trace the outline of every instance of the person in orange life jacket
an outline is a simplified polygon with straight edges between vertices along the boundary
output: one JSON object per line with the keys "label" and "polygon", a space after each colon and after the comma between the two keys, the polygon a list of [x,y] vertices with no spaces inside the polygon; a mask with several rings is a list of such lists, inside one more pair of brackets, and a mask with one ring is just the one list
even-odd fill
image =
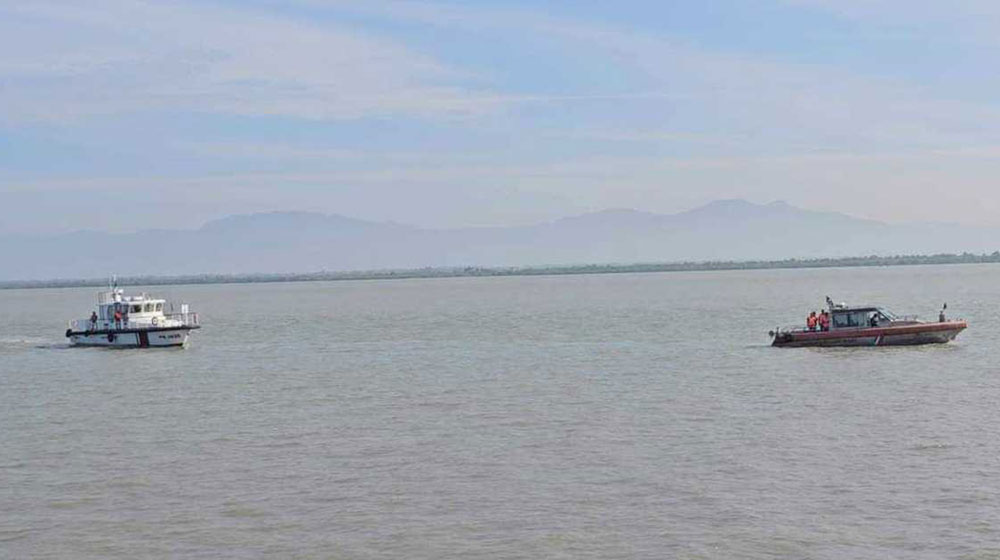
{"label": "person in orange life jacket", "polygon": [[824,310],[820,314],[817,319],[818,324],[820,331],[828,331],[830,326],[830,317],[828,312]]}
{"label": "person in orange life jacket", "polygon": [[812,331],[816,330],[817,324],[817,319],[816,312],[813,310],[807,318],[807,324],[808,330]]}
{"label": "person in orange life jacket", "polygon": [[113,316],[114,318],[116,328],[121,328],[122,318],[122,314],[120,310],[116,309]]}

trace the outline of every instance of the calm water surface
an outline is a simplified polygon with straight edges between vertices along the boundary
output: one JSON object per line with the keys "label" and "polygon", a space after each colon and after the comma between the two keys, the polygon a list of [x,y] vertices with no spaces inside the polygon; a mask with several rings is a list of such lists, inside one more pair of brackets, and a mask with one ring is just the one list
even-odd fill
{"label": "calm water surface", "polygon": [[[192,302],[205,325],[186,350],[70,349],[62,336],[67,319],[89,315],[95,289],[0,290],[0,558],[830,558],[997,558],[1000,549],[1000,266],[971,266],[159,287],[149,291]],[[972,327],[952,345],[914,348],[776,350],[767,346],[769,328],[799,322],[829,294],[839,300],[883,304],[896,311],[932,318],[945,300],[952,315],[969,319]]]}

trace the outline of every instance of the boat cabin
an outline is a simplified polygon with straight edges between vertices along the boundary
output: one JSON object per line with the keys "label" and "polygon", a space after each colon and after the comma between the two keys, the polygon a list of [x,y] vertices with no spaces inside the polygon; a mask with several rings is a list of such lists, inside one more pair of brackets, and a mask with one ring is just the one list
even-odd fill
{"label": "boat cabin", "polygon": [[[116,288],[110,291],[98,293],[97,320],[97,326],[105,328],[121,327],[136,328],[155,326],[162,322],[166,317],[164,310],[166,300],[152,298],[145,293],[134,296],[125,296],[121,288]],[[120,315],[121,319],[116,326],[116,312]]]}
{"label": "boat cabin", "polygon": [[834,306],[830,309],[832,329],[859,328],[867,328],[881,326],[886,326],[898,320],[896,316],[890,312],[884,309],[876,307],[847,307],[842,305]]}

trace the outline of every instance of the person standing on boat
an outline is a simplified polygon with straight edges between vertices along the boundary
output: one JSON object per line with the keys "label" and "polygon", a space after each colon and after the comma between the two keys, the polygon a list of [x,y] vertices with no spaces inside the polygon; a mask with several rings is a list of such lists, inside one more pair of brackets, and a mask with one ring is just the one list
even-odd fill
{"label": "person standing on boat", "polygon": [[807,318],[807,328],[811,331],[815,331],[817,327],[817,316],[815,311],[812,311]]}
{"label": "person standing on boat", "polygon": [[122,319],[122,314],[119,308],[116,307],[113,317],[114,317],[115,326],[117,329],[121,329]]}
{"label": "person standing on boat", "polygon": [[817,319],[820,331],[829,331],[830,325],[830,317],[829,312],[825,310],[820,313]]}
{"label": "person standing on boat", "polygon": [[92,312],[92,314],[90,318],[90,329],[91,331],[96,330],[97,323],[98,319],[97,313],[96,312]]}

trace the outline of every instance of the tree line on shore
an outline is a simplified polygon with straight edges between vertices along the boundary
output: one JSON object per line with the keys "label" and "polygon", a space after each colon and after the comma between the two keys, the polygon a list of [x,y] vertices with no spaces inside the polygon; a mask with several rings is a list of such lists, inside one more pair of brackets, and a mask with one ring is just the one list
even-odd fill
{"label": "tree line on shore", "polygon": [[[302,273],[216,274],[170,276],[156,276],[140,275],[118,277],[119,284],[137,286],[200,284],[249,283],[403,279],[424,278],[524,276],[664,272],[747,270],[814,268],[898,266],[1000,263],[1000,250],[987,254],[960,253],[952,254],[880,256],[770,260],[681,262],[667,263],[598,264],[512,267],[431,267],[416,269],[358,271],[325,271]],[[0,289],[82,287],[107,286],[108,279],[54,279],[0,282]]]}

